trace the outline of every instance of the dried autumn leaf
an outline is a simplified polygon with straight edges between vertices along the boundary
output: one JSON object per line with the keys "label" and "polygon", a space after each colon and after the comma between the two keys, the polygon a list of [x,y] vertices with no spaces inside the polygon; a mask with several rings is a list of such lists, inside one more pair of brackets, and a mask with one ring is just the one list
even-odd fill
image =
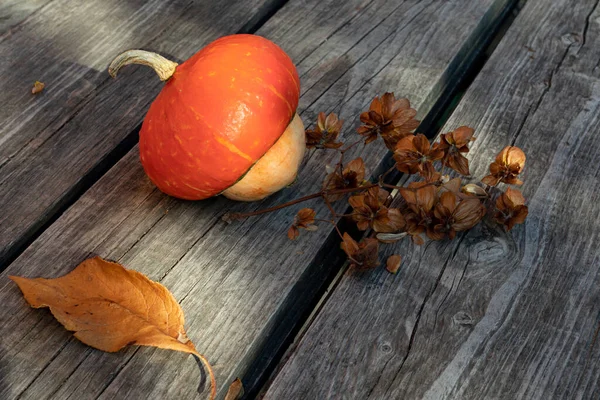
{"label": "dried autumn leaf", "polygon": [[37,278],[33,279],[15,276],[9,276],[19,287],[28,303],[34,308],[49,307],[52,314],[67,330],[74,331],[74,336],[87,345],[106,352],[115,352],[130,344],[156,347],[184,352],[194,355],[202,361],[206,367],[211,381],[211,399],[216,395],[216,383],[212,369],[205,357],[198,353],[193,344],[187,337],[184,327],[184,317],[183,312],[175,298],[165,287],[136,271],[126,269],[122,265],[96,257],[84,261],[68,274],[54,279]]}
{"label": "dried autumn leaf", "polygon": [[241,398],[243,396],[244,392],[243,385],[240,379],[236,378],[231,384],[226,395],[224,400],[237,400]]}
{"label": "dried autumn leaf", "polygon": [[45,86],[45,84],[44,83],[39,81],[35,81],[31,91],[32,94],[37,94],[42,92]]}
{"label": "dried autumn leaf", "polygon": [[401,256],[399,255],[393,255],[389,256],[386,262],[386,270],[392,274],[396,274],[399,269],[401,262]]}

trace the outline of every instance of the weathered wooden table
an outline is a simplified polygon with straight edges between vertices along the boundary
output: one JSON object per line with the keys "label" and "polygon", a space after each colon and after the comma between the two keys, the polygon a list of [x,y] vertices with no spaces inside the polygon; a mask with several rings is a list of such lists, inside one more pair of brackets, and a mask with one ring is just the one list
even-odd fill
{"label": "weathered wooden table", "polygon": [[[47,399],[181,399],[194,398],[201,375],[191,356],[150,348],[131,348],[112,355],[83,346],[46,311],[30,309],[7,275],[58,277],[92,254],[116,260],[168,286],[185,311],[189,336],[214,365],[221,399],[234,377],[241,377],[249,395],[275,399],[600,399],[600,252],[594,244],[600,239],[600,13],[597,0],[532,0],[519,4],[511,0],[233,0],[229,1],[153,0],[2,0],[0,8],[0,248],[0,399]],[[334,111],[347,121],[343,137],[355,136],[356,118],[374,96],[389,90],[409,98],[424,121],[420,129],[431,136],[466,124],[475,128],[477,139],[470,154],[472,174],[483,176],[492,157],[508,143],[524,148],[528,156],[524,190],[530,209],[528,220],[509,233],[485,223],[455,240],[430,243],[422,247],[401,244],[388,251],[405,255],[401,271],[395,276],[382,269],[361,273],[346,268],[335,236],[328,227],[291,243],[284,234],[296,208],[226,226],[219,218],[226,210],[251,211],[316,191],[331,153],[312,152],[303,165],[298,184],[259,203],[239,204],[220,197],[200,202],[179,201],[162,194],[147,179],[138,160],[137,131],[147,108],[162,86],[149,69],[130,67],[115,81],[105,71],[110,60],[123,49],[144,47],[181,62],[216,37],[237,32],[255,32],[277,42],[296,62],[303,83],[300,110],[304,121],[313,121],[319,111]],[[371,172],[381,170],[387,162],[382,145],[363,155]],[[29,90],[36,79],[48,84],[43,94],[32,96]]]}

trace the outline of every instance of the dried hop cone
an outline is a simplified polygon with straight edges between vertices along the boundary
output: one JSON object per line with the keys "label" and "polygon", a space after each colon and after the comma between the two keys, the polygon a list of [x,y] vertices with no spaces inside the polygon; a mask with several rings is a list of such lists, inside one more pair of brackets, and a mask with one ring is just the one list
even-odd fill
{"label": "dried hop cone", "polygon": [[393,93],[385,93],[381,98],[375,97],[372,102],[368,111],[361,114],[360,119],[363,125],[358,128],[358,133],[365,137],[365,145],[377,139],[377,135],[381,135],[388,149],[393,151],[398,141],[408,135],[418,127],[419,121],[415,119],[417,111],[410,107],[410,103],[406,98],[396,99]]}
{"label": "dried hop cone", "polygon": [[506,227],[507,230],[511,230],[514,225],[523,223],[528,215],[528,207],[524,205],[525,199],[520,191],[509,187],[496,201],[496,212],[494,216],[495,220]]}
{"label": "dried hop cone", "polygon": [[[362,185],[365,177],[365,165],[363,160],[359,157],[349,162],[342,171],[337,167],[330,173],[325,178],[322,186],[323,190],[330,191],[339,189],[356,188]],[[326,198],[330,201],[336,201],[344,197],[344,194],[328,194]]]}
{"label": "dried hop cone", "polygon": [[341,130],[344,121],[339,119],[333,112],[326,116],[325,113],[321,112],[318,117],[317,124],[314,129],[305,131],[307,148],[338,148],[342,146],[343,142],[336,142]]}
{"label": "dried hop cone", "polygon": [[494,186],[501,182],[508,184],[521,185],[523,182],[516,177],[521,173],[525,163],[526,157],[524,152],[520,148],[512,146],[507,146],[498,154],[494,162],[490,164],[490,174],[482,179],[482,182],[490,186]]}
{"label": "dried hop cone", "polygon": [[363,239],[359,244],[346,233],[344,233],[342,242],[340,246],[346,254],[351,262],[351,266],[361,269],[368,269],[375,268],[380,265],[379,256],[379,242],[375,239],[369,238]]}
{"label": "dried hop cone", "polygon": [[433,163],[443,157],[444,152],[435,146],[431,146],[429,140],[422,134],[417,135],[409,135],[405,137],[398,142],[394,151],[394,158],[396,161],[396,166],[399,171],[410,174],[418,173],[428,181],[439,179],[439,175],[435,170]]}
{"label": "dried hop cone", "polygon": [[436,143],[436,148],[443,151],[443,163],[459,173],[466,176],[470,175],[469,170],[468,159],[463,154],[469,152],[468,144],[476,139],[473,137],[474,131],[472,128],[466,126],[462,126],[453,131],[442,135],[441,134],[440,142]]}
{"label": "dried hop cone", "polygon": [[309,208],[304,208],[299,210],[293,221],[292,225],[289,229],[287,234],[289,239],[294,240],[299,236],[299,229],[304,229],[308,231],[314,231],[319,228],[314,224],[316,215],[316,213],[313,209]]}

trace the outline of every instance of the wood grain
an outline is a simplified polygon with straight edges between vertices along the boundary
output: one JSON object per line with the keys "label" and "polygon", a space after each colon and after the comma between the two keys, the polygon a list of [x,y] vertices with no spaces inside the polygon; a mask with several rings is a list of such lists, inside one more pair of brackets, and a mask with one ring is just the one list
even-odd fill
{"label": "wood grain", "polygon": [[36,13],[39,10],[52,1],[53,0],[30,0],[26,1],[18,0],[3,0],[0,4],[0,42],[7,36],[11,35],[13,31],[18,29],[20,24],[29,17]]}
{"label": "wood grain", "polygon": [[600,397],[600,351],[597,340],[600,323],[600,252],[596,245],[600,235],[599,168],[597,161],[600,150],[600,93],[598,60],[600,56],[600,9],[597,1],[541,0],[528,2],[444,128],[448,131],[466,123],[476,128],[477,139],[470,153],[472,175],[483,176],[495,154],[508,143],[521,147],[528,154],[523,191],[530,204],[527,223],[507,233],[493,223],[484,224],[450,242],[428,243],[420,249],[406,244],[388,247],[388,254],[398,253],[406,257],[399,273],[394,276],[382,269],[364,274],[348,271],[267,392],[265,398],[432,399],[590,399]]}
{"label": "wood grain", "polygon": [[[315,255],[323,242],[333,231],[327,226],[295,242],[288,242],[285,231],[297,208],[227,226],[218,219],[226,210],[247,211],[281,202],[318,189],[325,164],[332,161],[332,153],[314,152],[308,157],[296,185],[258,204],[236,204],[220,198],[195,203],[179,201],[162,195],[147,181],[139,164],[136,147],[37,239],[0,277],[0,303],[6,305],[0,311],[0,393],[9,398],[182,398],[191,397],[200,377],[194,361],[178,354],[145,348],[127,350],[120,354],[106,354],[87,348],[71,338],[48,314],[27,309],[16,288],[7,281],[5,274],[57,276],[65,273],[91,254],[112,258],[161,282],[173,292],[185,311],[188,335],[213,364],[219,383],[229,382],[238,376],[245,377],[256,360],[265,357],[263,346],[286,318],[297,323],[328,268]],[[357,113],[367,107],[372,97],[390,90],[409,97],[424,116],[431,105],[425,100],[437,97],[454,76],[449,67],[462,64],[457,55],[468,55],[482,35],[487,35],[510,1],[416,1],[356,0],[345,2],[314,0],[287,4],[257,33],[276,40],[298,64],[304,86],[301,111],[308,124],[320,111],[335,111],[348,121],[344,134],[353,139]],[[382,146],[364,154],[370,169],[377,165],[385,153]],[[131,70],[128,79],[145,80],[141,70]],[[222,397],[228,386],[223,383],[219,392]],[[318,213],[325,213],[325,208],[317,205]],[[302,281],[307,289],[296,290]],[[306,88],[305,79],[314,84]],[[342,54],[328,56],[333,50]]]}
{"label": "wood grain", "polygon": [[[106,71],[108,64],[121,51],[132,48],[143,48],[159,52],[177,61],[185,59],[216,38],[248,27],[248,23],[268,11],[265,7],[275,4],[274,0],[230,1],[226,2],[179,0],[168,2],[158,0],[96,1],[81,1],[55,0],[23,21],[20,25],[0,38],[0,74],[4,77],[0,83],[0,179],[0,232],[0,268],[19,251],[34,234],[115,162],[138,141],[135,129],[141,122],[147,108],[162,86],[151,70],[135,67],[124,70],[117,80],[112,80]],[[43,81],[47,86],[41,94],[32,95],[30,91],[35,80]]]}

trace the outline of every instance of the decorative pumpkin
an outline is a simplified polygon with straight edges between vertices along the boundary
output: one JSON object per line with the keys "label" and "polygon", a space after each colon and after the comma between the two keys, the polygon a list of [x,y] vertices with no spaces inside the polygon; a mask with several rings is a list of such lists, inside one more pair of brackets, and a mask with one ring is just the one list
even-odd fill
{"label": "decorative pumpkin", "polygon": [[180,65],[157,54],[138,50],[127,51],[116,58],[109,67],[109,72],[114,78],[119,69],[125,65],[135,63],[151,66],[166,84],[152,104],[144,120],[140,133],[140,156],[145,172],[161,191],[180,199],[198,200],[221,194],[235,200],[250,201],[262,199],[293,182],[305,151],[304,125],[296,113],[300,89],[296,68],[287,54],[271,41],[256,35],[238,34],[220,38],[211,43]]}

